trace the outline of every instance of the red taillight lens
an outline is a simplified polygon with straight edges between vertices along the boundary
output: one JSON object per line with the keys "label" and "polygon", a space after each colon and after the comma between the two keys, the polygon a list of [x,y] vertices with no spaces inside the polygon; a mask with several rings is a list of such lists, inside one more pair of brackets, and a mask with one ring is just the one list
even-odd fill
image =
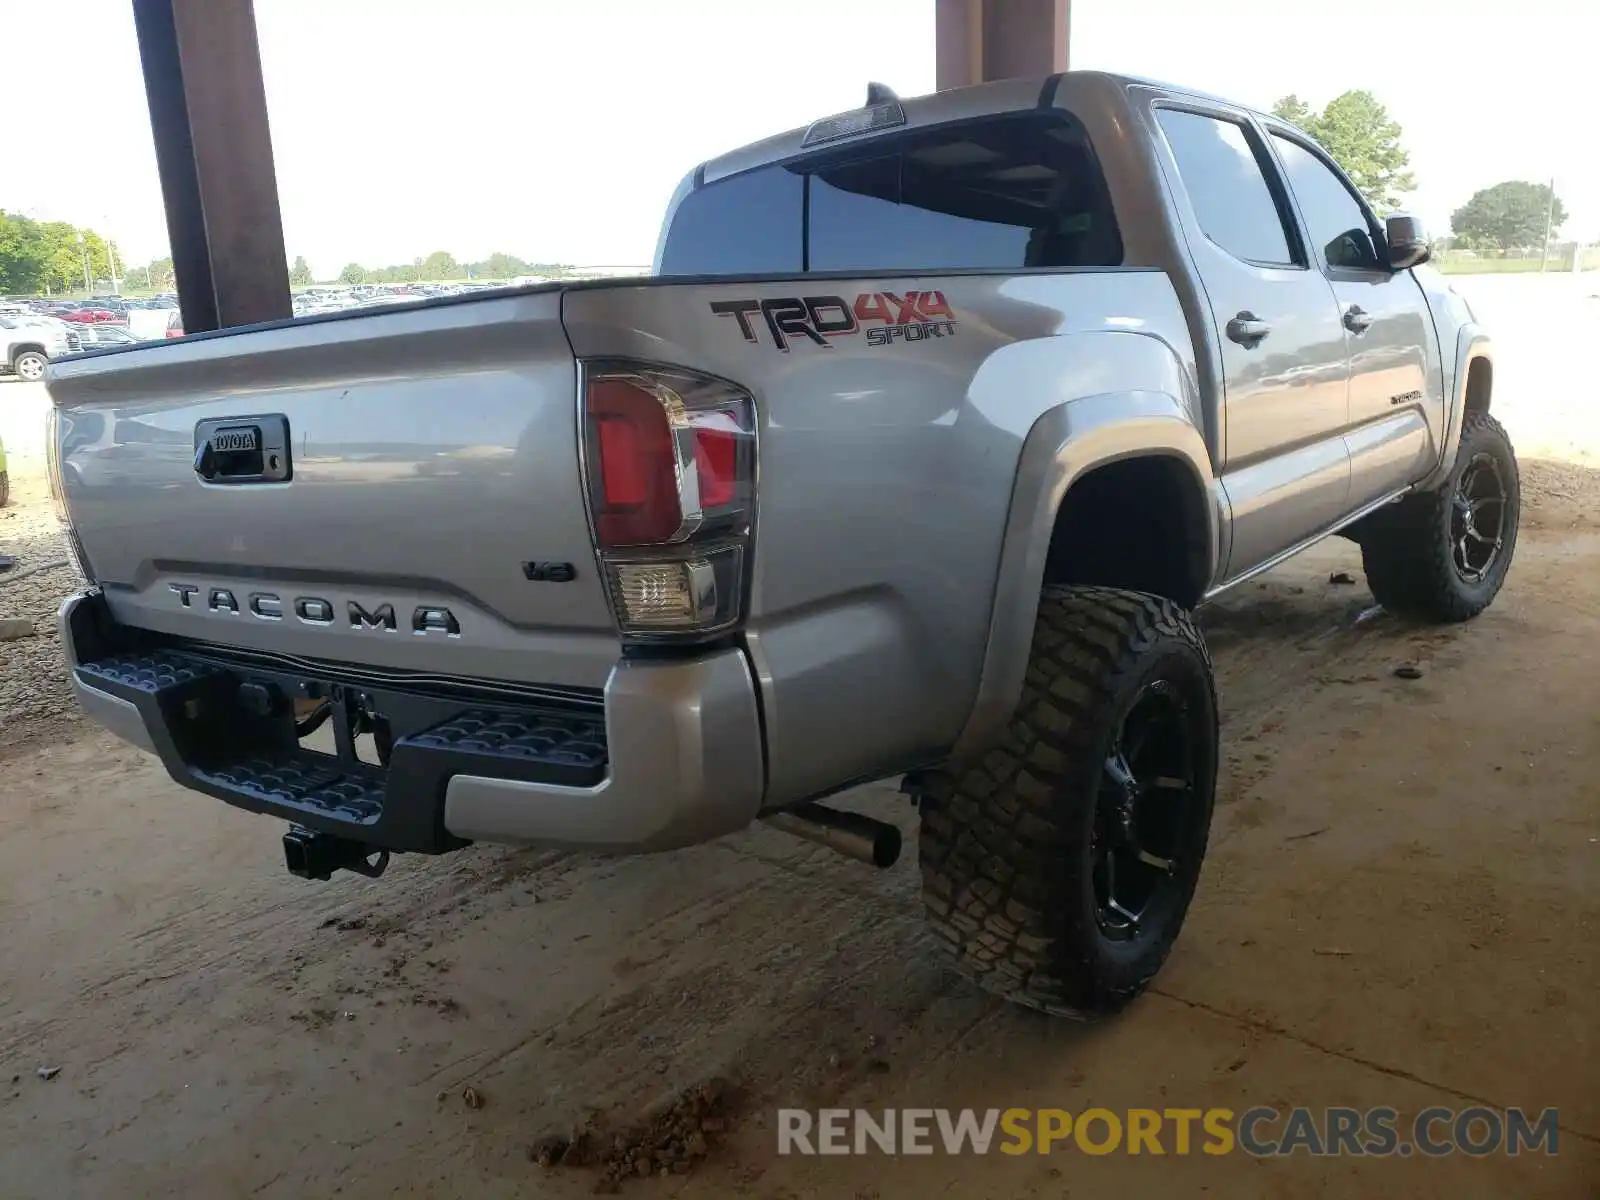
{"label": "red taillight lens", "polygon": [[665,409],[654,394],[625,379],[605,378],[594,380],[588,388],[588,414],[593,426],[596,455],[593,468],[598,474],[594,512],[597,538],[602,547],[659,542],[670,539],[683,522],[678,493],[672,431]]}
{"label": "red taillight lens", "polygon": [[697,472],[700,502],[705,508],[717,508],[734,503],[737,493],[740,432],[734,416],[728,413],[706,414],[706,421],[694,428],[694,455]]}
{"label": "red taillight lens", "polygon": [[593,364],[585,388],[590,496],[597,540],[601,548],[683,543],[696,537],[740,532],[747,524],[753,506],[754,420],[750,396],[726,382],[675,370]]}

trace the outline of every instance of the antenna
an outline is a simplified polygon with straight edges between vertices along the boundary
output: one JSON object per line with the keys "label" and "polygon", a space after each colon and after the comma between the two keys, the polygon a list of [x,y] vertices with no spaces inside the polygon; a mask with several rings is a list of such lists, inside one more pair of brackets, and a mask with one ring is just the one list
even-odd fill
{"label": "antenna", "polygon": [[869,81],[867,89],[867,96],[866,105],[871,106],[881,104],[897,102],[899,98],[893,90],[883,83]]}

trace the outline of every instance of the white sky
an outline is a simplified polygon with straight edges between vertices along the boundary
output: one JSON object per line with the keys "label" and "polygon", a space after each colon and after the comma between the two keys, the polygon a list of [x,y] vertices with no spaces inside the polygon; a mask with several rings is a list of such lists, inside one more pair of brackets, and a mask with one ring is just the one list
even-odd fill
{"label": "white sky", "polygon": [[[679,177],[696,162],[743,143],[861,103],[870,78],[911,96],[934,87],[933,0],[811,0],[801,8],[781,0],[255,0],[288,250],[327,278],[350,260],[382,266],[446,248],[465,261],[501,249],[535,261],[626,265],[650,262],[661,211]],[[1169,79],[1262,107],[1291,90],[1317,106],[1348,87],[1369,87],[1402,125],[1420,187],[1409,204],[1439,233],[1475,189],[1509,178],[1555,179],[1570,214],[1565,233],[1600,240],[1600,107],[1587,76],[1600,43],[1600,1],[1587,0],[1393,0],[1343,7],[1320,0],[1073,0],[1072,64]],[[0,0],[0,92],[5,128],[50,131],[36,154],[0,156],[0,208],[109,229],[135,264],[165,251],[165,227],[128,0]]]}

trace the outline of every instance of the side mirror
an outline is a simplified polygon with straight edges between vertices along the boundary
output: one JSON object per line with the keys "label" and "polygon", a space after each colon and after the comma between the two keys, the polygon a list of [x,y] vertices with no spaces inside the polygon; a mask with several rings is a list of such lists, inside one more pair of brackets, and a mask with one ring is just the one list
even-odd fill
{"label": "side mirror", "polygon": [[1403,271],[1427,262],[1431,254],[1431,247],[1419,219],[1408,214],[1396,213],[1386,218],[1385,226],[1389,265],[1393,271]]}

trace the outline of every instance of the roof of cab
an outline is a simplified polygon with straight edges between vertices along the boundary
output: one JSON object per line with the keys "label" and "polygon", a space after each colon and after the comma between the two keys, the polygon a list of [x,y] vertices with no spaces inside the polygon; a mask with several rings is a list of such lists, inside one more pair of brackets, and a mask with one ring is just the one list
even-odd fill
{"label": "roof of cab", "polygon": [[[1046,77],[1000,80],[900,100],[906,119],[895,131],[931,126],[972,117],[1054,106],[1061,81],[1070,80],[1069,90],[1092,92],[1097,89],[1125,90],[1130,87],[1149,87],[1177,95],[1224,103],[1240,108],[1248,107],[1193,89],[1141,77],[1090,71],[1074,71]],[[808,125],[787,131],[730,151],[704,163],[693,173],[697,184],[709,182],[801,154]]]}

